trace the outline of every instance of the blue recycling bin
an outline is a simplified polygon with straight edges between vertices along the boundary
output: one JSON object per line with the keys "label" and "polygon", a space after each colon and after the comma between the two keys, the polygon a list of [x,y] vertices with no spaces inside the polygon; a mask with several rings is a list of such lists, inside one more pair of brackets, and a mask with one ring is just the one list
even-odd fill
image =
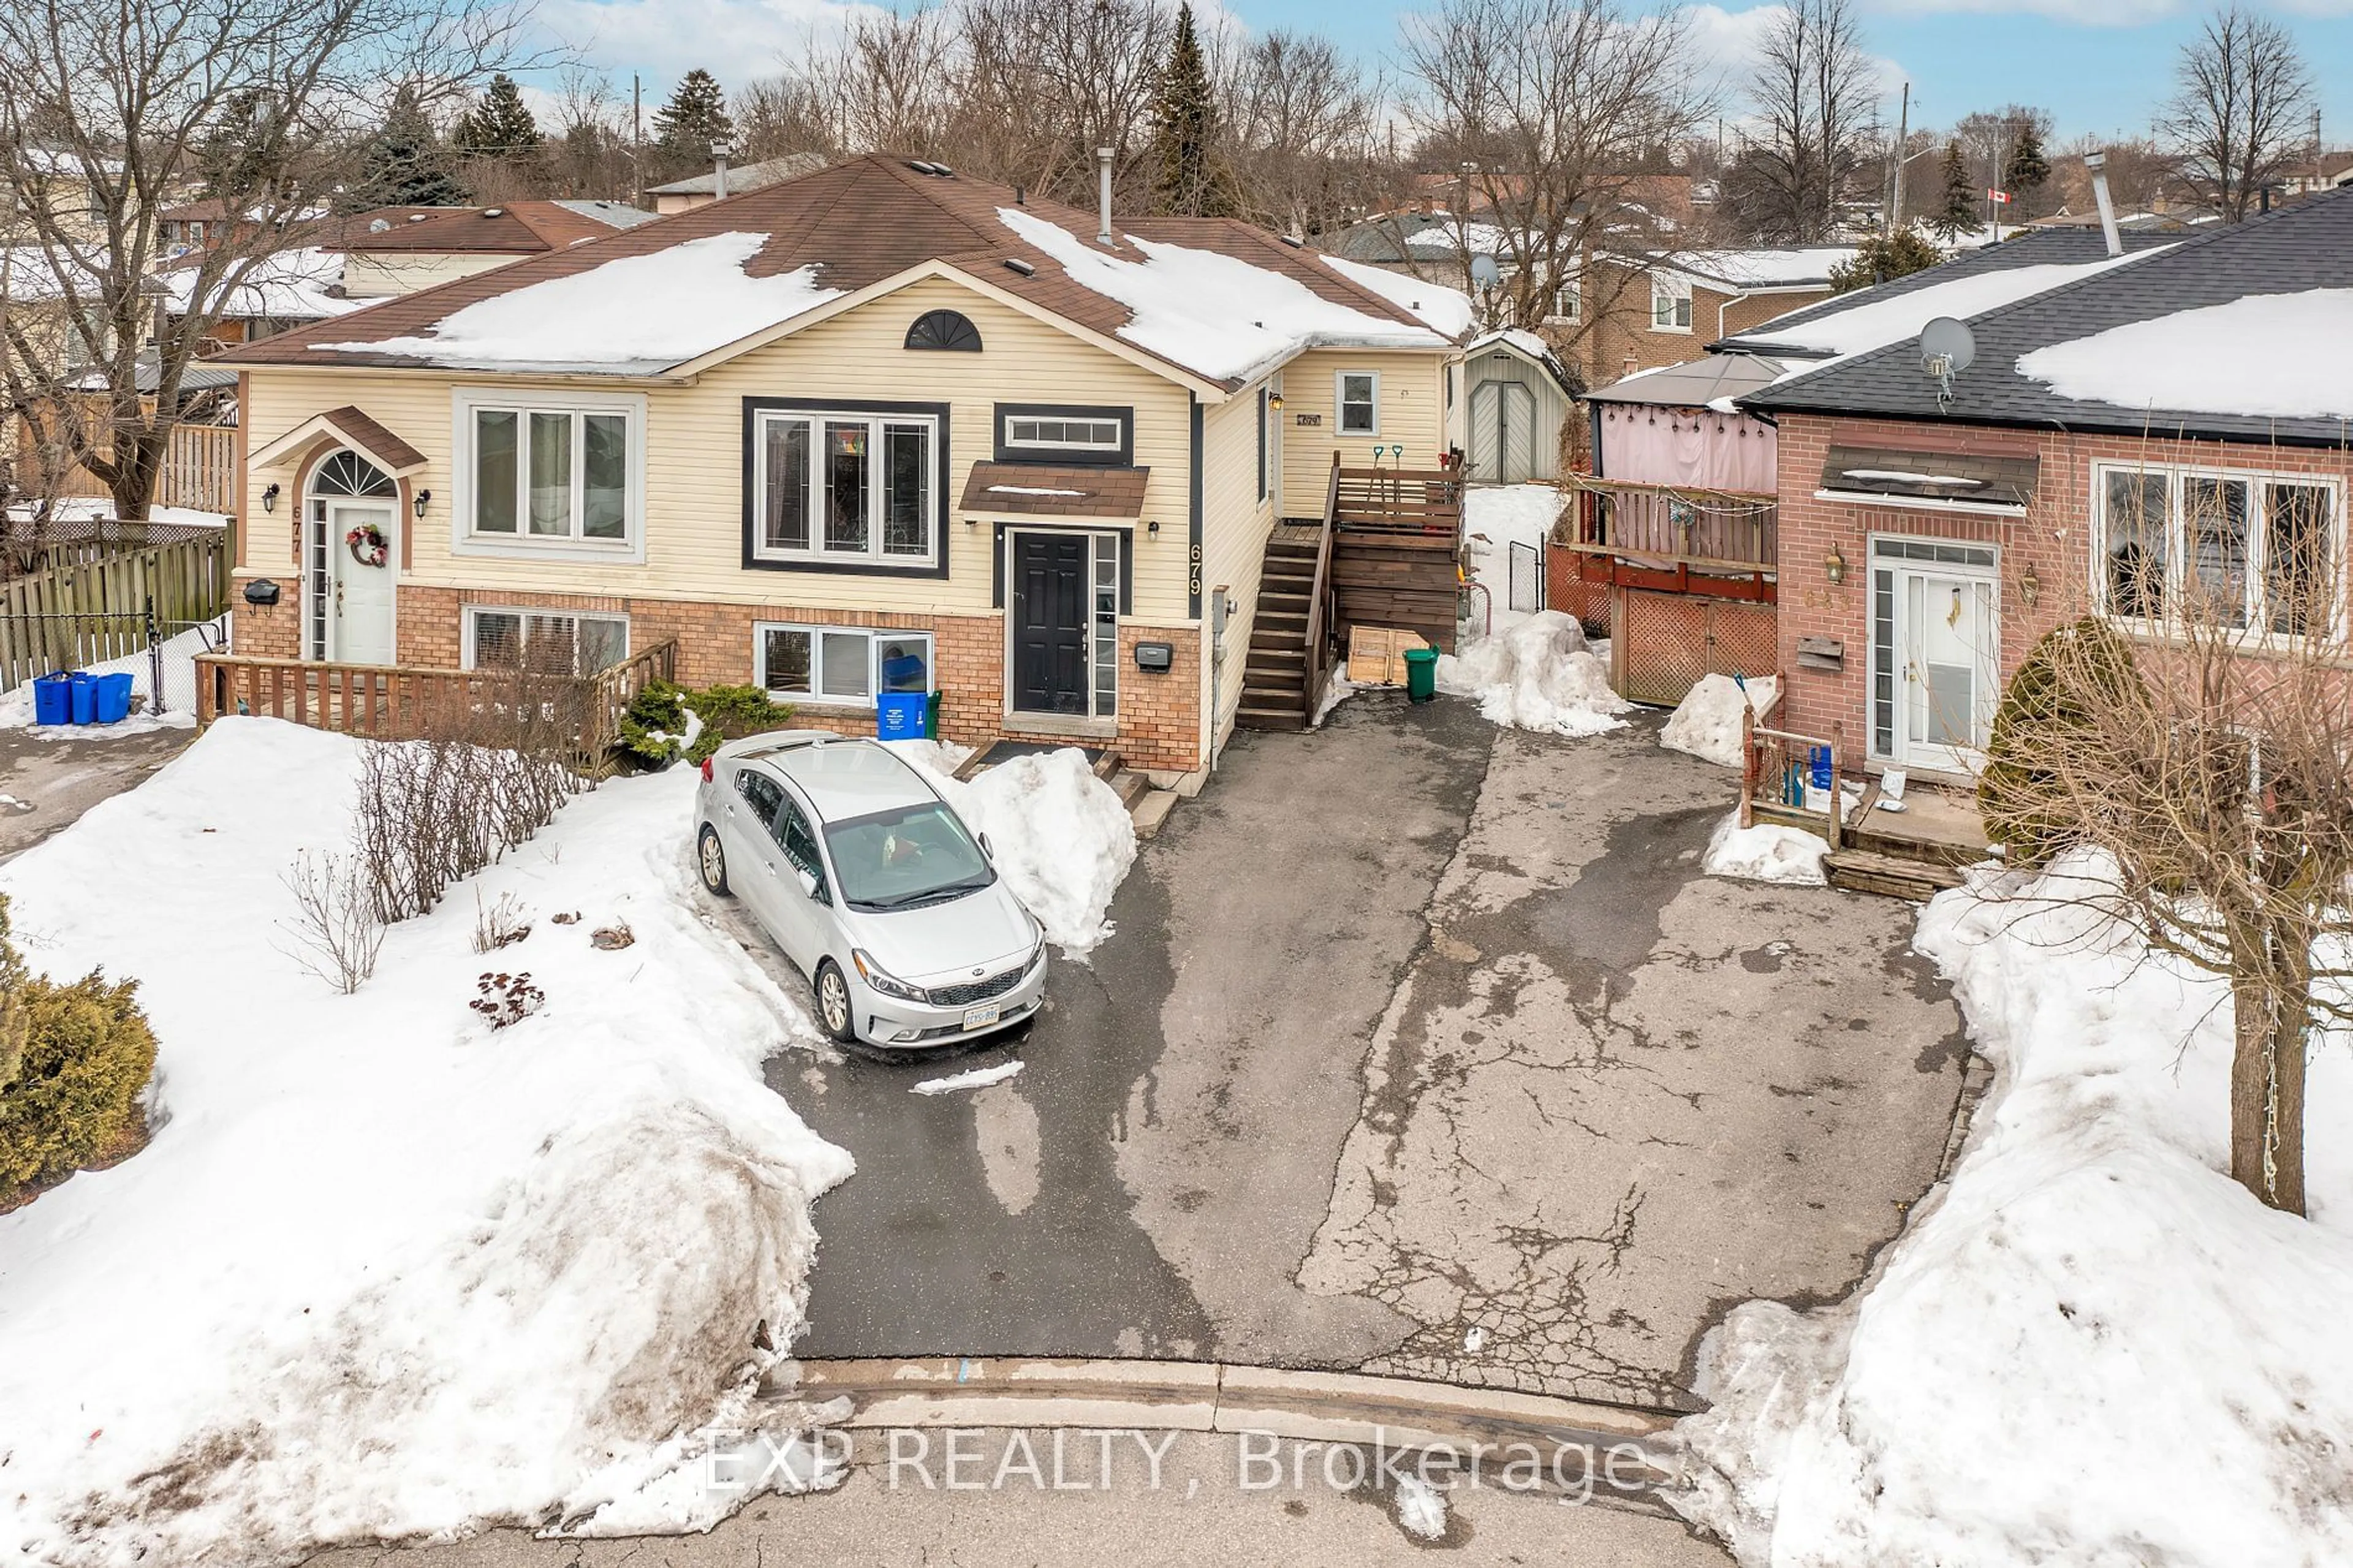
{"label": "blue recycling bin", "polygon": [[41,726],[62,726],[71,722],[70,681],[66,672],[58,671],[47,676],[37,678],[34,682],[35,723]]}
{"label": "blue recycling bin", "polygon": [[95,721],[96,679],[85,671],[74,671],[69,678],[71,724],[84,727]]}
{"label": "blue recycling bin", "polygon": [[929,695],[923,691],[901,693],[884,693],[877,699],[877,736],[883,740],[908,740],[924,738],[927,731],[926,721]]}
{"label": "blue recycling bin", "polygon": [[1827,790],[1832,784],[1831,748],[1826,745],[1816,745],[1810,748],[1810,782],[1814,788]]}
{"label": "blue recycling bin", "polygon": [[134,679],[130,672],[116,672],[100,676],[95,679],[94,721],[100,725],[121,722],[128,717],[132,701]]}

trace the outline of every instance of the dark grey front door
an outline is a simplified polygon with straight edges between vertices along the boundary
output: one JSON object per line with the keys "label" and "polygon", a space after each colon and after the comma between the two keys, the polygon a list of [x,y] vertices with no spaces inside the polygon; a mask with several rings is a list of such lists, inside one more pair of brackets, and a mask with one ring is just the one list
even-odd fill
{"label": "dark grey front door", "polygon": [[1014,703],[1015,710],[1084,716],[1088,711],[1089,542],[1085,535],[1018,532],[1014,537],[1013,586]]}

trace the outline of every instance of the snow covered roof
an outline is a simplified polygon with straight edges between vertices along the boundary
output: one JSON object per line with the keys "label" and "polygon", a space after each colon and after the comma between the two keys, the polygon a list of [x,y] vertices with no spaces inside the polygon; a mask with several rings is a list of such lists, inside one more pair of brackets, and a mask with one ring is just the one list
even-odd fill
{"label": "snow covered roof", "polygon": [[1307,347],[1335,346],[1451,351],[1455,337],[1441,328],[1446,302],[1425,286],[1402,301],[1299,247],[1236,220],[1159,218],[1124,221],[1115,244],[1097,244],[1095,216],[998,185],[872,155],[372,307],[324,329],[299,329],[232,352],[231,361],[249,364],[437,364],[447,368],[640,376],[667,372],[805,318],[829,300],[940,264],[1203,383],[1236,388]]}
{"label": "snow covered roof", "polygon": [[[1975,363],[1956,376],[1950,407],[1939,407],[1936,386],[1922,373],[1912,328],[1823,366],[1806,370],[1744,401],[1750,407],[1858,414],[1922,420],[2179,435],[2340,447],[2353,406],[2344,346],[2353,340],[2353,191],[2320,195],[2267,216],[2127,253],[2126,263],[2079,266],[2034,292],[1961,310],[1950,287],[1912,289],[1907,316],[1967,316],[1978,344]],[[1758,337],[1792,335],[1778,324],[1760,330]],[[2052,230],[2035,239],[2073,237]]]}
{"label": "snow covered roof", "polygon": [[560,249],[652,221],[653,215],[622,202],[582,200],[526,200],[486,207],[396,207],[356,214],[343,220],[341,228],[343,249],[359,253],[535,254]]}
{"label": "snow covered roof", "polygon": [[[350,313],[364,304],[339,294],[343,257],[338,252],[309,246],[279,252],[253,264],[227,296],[219,314],[235,318],[266,318],[282,321],[314,321]],[[157,274],[174,314],[188,314],[195,301],[199,258],[192,258],[186,265],[164,268]]]}
{"label": "snow covered roof", "polygon": [[1733,413],[1733,400],[1779,381],[1788,368],[1787,362],[1761,355],[1733,352],[1708,355],[1702,360],[1640,371],[1611,384],[1586,393],[1587,401],[1694,408],[1709,407]]}
{"label": "snow covered roof", "polygon": [[1402,307],[1436,330],[1451,337],[1459,337],[1472,327],[1474,312],[1469,297],[1460,290],[1378,267],[1330,255],[1321,256],[1323,263],[1351,281]]}
{"label": "snow covered roof", "polygon": [[1662,262],[1683,272],[1746,289],[1793,288],[1811,284],[1827,286],[1834,268],[1852,260],[1858,252],[1852,246],[1680,251],[1662,258]]}
{"label": "snow covered roof", "polygon": [[[823,153],[804,153],[730,167],[726,173],[730,195],[738,195],[823,168],[828,161]],[[647,188],[648,195],[716,195],[717,178],[715,170]]]}
{"label": "snow covered roof", "polygon": [[1577,388],[1566,367],[1549,344],[1538,335],[1522,329],[1500,329],[1482,334],[1465,347],[1466,359],[1472,359],[1483,353],[1499,347],[1509,350],[1545,370],[1566,393],[1576,396]]}

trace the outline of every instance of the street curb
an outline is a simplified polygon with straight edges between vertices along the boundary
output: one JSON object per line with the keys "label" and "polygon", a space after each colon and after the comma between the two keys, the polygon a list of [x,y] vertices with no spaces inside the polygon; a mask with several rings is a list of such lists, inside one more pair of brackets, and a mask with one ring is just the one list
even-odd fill
{"label": "street curb", "polygon": [[1678,1413],[1599,1405],[1550,1396],[1381,1376],[1172,1361],[961,1357],[805,1361],[779,1370],[765,1394],[810,1405],[846,1398],[849,1413],[836,1424],[851,1428],[1048,1427],[1265,1434],[1282,1438],[1408,1450],[1502,1451],[1514,1443],[1582,1448],[1610,1465],[1616,1500],[1652,1506],[1651,1493],[1681,1474],[1681,1447],[1671,1431]]}

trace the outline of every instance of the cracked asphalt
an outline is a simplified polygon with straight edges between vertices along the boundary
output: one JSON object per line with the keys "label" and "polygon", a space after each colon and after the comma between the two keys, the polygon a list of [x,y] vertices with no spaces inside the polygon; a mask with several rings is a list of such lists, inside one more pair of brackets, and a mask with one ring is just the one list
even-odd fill
{"label": "cracked asphalt", "polygon": [[823,1133],[856,1153],[860,1173],[822,1200],[805,1356],[945,1354],[1146,1355],[1364,1370],[1688,1410],[1699,1337],[1730,1307],[1755,1295],[1806,1302],[1842,1296],[1934,1178],[1960,1090],[1967,1047],[1949,996],[1909,949],[1912,909],[1893,900],[1704,879],[1698,859],[1734,793],[1728,773],[1655,747],[1655,718],[1609,736],[1573,741],[1493,729],[1466,703],[1366,695],[1342,706],[1323,731],[1240,737],[1211,785],[1145,848],[1112,910],[1119,930],[1085,963],[1056,965],[1047,1012],[1027,1034],[955,1068],[1020,1056],[1023,1074],[981,1092],[918,1098],[909,1086],[944,1068],[849,1058],[777,1059],[769,1079]]}

